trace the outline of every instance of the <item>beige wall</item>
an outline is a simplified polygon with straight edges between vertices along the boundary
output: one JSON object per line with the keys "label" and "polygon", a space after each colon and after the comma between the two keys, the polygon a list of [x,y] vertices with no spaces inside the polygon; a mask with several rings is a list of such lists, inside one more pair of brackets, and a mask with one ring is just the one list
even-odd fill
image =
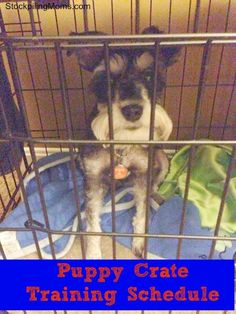
{"label": "beige wall", "polygon": [[[65,137],[65,120],[62,102],[55,55],[53,51],[40,52],[36,51],[27,53],[19,50],[16,54],[18,68],[27,108],[31,129],[41,131],[32,133],[36,136],[57,137]],[[235,139],[236,129],[236,96],[232,92],[236,66],[235,61],[236,57],[235,47],[227,46],[222,50],[222,46],[216,46],[212,48],[205,94],[203,98],[198,137],[204,137],[208,136],[214,139],[221,139],[224,123],[229,109],[226,132],[224,134],[224,139]],[[180,127],[178,138],[183,139],[190,138],[193,122],[200,68],[203,48],[194,46],[187,49],[183,85],[183,90],[181,86],[183,72],[185,49],[183,49],[179,62],[169,69],[167,76],[167,88],[163,101],[174,122],[175,128]],[[150,4],[152,3],[151,23],[157,25],[166,32],[177,33],[193,32],[193,28],[196,5],[196,0],[172,0],[170,9],[170,0],[157,1],[140,0],[140,30],[150,24]],[[58,10],[56,14],[54,10],[45,12],[33,10],[37,34],[40,35],[39,21],[44,35],[62,35],[66,35],[71,31],[83,31],[83,12],[79,10]],[[74,129],[86,129],[85,110],[89,111],[91,107],[91,98],[85,90],[86,101],[84,110],[84,103],[80,71],[75,57],[67,58],[64,54],[64,58],[70,101],[70,106]],[[224,32],[229,0],[201,0],[198,32]],[[121,0],[114,0],[113,5],[115,34],[129,34],[135,29],[135,1]],[[93,1],[88,1],[92,9],[87,11],[89,30],[94,30],[96,22],[97,29],[108,33],[112,32],[111,0],[94,0],[96,21],[94,19]],[[4,2],[1,7],[4,20],[9,35],[22,35],[22,30],[19,21],[23,22],[23,34],[27,36],[32,35],[29,14],[27,10],[6,10]],[[236,32],[235,18],[236,14],[236,1],[231,1],[231,5],[226,32]],[[83,73],[83,82],[86,88],[89,77],[88,73]],[[53,91],[49,91],[50,87],[47,70],[49,74]],[[176,128],[171,138],[176,139],[177,135]],[[220,72],[217,88],[216,86],[217,76],[219,68]],[[75,132],[77,138],[82,136],[82,132]],[[190,11],[190,17],[188,26],[188,15]],[[212,126],[209,133],[210,121]],[[55,131],[59,126],[60,132]],[[131,15],[131,2],[133,10]],[[76,0],[75,3],[82,3]],[[74,12],[76,16],[75,22]],[[37,91],[33,91],[34,87]]]}

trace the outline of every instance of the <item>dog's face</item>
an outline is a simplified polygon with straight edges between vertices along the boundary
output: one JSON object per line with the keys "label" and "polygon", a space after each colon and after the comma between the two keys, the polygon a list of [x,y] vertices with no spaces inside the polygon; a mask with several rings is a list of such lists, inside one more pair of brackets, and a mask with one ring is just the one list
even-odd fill
{"label": "dog's face", "polygon": [[[130,52],[115,52],[110,57],[110,75],[111,95],[112,109],[117,112],[119,109],[122,118],[126,120],[129,125],[136,124],[141,118],[145,110],[147,110],[150,106],[153,92],[154,62],[153,56],[148,52],[139,52],[130,50]],[[105,65],[105,61],[103,59],[98,66],[94,70],[90,86],[97,100],[99,112],[107,108],[108,100],[108,84]],[[164,86],[164,81],[160,68],[158,72],[157,94],[159,96]]]}
{"label": "dog's face", "polygon": [[[145,125],[149,125],[150,119],[151,104],[153,97],[154,65],[154,51],[140,48],[126,49],[111,50],[109,59],[111,95],[111,99],[114,122],[114,131],[121,129],[137,129]],[[77,51],[78,61],[82,68],[92,72],[92,78],[90,84],[90,89],[95,96],[97,103],[97,108],[101,116],[108,113],[109,92],[107,75],[103,49],[82,48]],[[174,63],[179,52],[179,49],[175,47],[166,47],[160,49],[157,67],[157,77],[156,94],[158,99],[165,85],[164,75],[166,67]],[[157,28],[152,26],[144,30],[143,34],[156,34],[161,33]],[[89,32],[83,34],[87,35],[102,34],[102,33]],[[75,32],[71,35],[78,35]],[[66,54],[71,55],[70,51]],[[122,139],[117,136],[116,139]]]}

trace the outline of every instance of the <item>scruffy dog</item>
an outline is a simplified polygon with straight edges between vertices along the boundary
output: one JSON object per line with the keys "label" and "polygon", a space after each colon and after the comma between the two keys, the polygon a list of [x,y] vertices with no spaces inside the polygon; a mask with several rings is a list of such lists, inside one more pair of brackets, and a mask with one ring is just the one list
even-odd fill
{"label": "scruffy dog", "polygon": [[[111,98],[113,117],[114,140],[148,140],[150,128],[151,101],[153,93],[154,61],[154,51],[141,48],[132,49],[110,49]],[[111,184],[110,163],[110,148],[100,145],[81,145],[81,157],[86,179],[86,203],[87,232],[101,232],[100,223],[100,210],[103,205],[103,199]],[[114,176],[117,180],[117,184],[127,182],[131,183],[134,188],[134,194],[136,205],[136,214],[133,220],[134,233],[145,233],[146,194],[145,189],[147,179],[148,157],[148,146],[136,145],[115,145],[115,171]],[[91,133],[99,140],[109,140],[108,97],[108,84],[103,49],[85,47],[67,51],[67,56],[76,52],[80,66],[84,69],[92,72],[90,87],[96,98],[96,111],[91,120]],[[172,132],[172,122],[165,110],[159,104],[159,98],[165,85],[164,74],[165,69],[176,61],[179,49],[175,47],[162,47],[159,54],[158,67],[157,95],[155,113],[154,140],[167,140]],[[154,153],[154,163],[152,189],[156,192],[158,185],[163,181],[168,171],[169,163],[164,151],[155,146]],[[88,236],[86,255],[87,259],[97,259],[101,258],[100,236]],[[134,237],[132,244],[132,249],[135,255],[139,257],[143,256],[144,250],[144,238]],[[161,33],[157,27],[152,26],[143,30],[143,34],[156,34]],[[71,35],[99,35],[104,34],[99,32],[87,32],[83,33],[71,33]]]}

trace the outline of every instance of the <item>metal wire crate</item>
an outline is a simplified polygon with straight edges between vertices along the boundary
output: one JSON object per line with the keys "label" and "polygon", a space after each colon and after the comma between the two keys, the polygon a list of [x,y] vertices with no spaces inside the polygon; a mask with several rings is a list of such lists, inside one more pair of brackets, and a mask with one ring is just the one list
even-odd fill
{"label": "metal wire crate", "polygon": [[[86,89],[88,82],[88,76],[75,64],[76,60],[66,58],[66,49],[84,46],[104,48],[105,64],[109,63],[109,51],[111,47],[124,47],[128,49],[136,46],[154,48],[157,54],[160,46],[182,46],[181,60],[166,73],[167,85],[163,94],[162,103],[174,121],[174,133],[169,141],[158,143],[161,147],[174,151],[186,144],[191,145],[181,224],[177,235],[148,234],[148,223],[144,236],[147,242],[150,237],[178,239],[177,258],[181,258],[182,239],[213,240],[208,258],[212,258],[217,240],[225,240],[236,241],[236,237],[226,238],[218,235],[230,180],[235,164],[236,150],[235,87],[235,70],[232,65],[235,58],[234,46],[236,42],[235,25],[232,20],[236,10],[236,3],[232,1],[208,1],[204,2],[188,0],[181,13],[176,0],[170,0],[163,4],[153,1],[132,0],[128,1],[104,1],[104,7],[99,6],[98,1],[82,1],[84,10],[71,9],[65,13],[69,15],[67,22],[62,18],[66,11],[53,9],[46,13],[42,10],[34,7],[35,1],[27,1],[11,1],[12,4],[26,3],[31,6],[25,13],[19,8],[10,11],[6,9],[4,0],[0,5],[0,50],[11,87],[12,96],[24,118],[26,129],[24,134],[12,133],[7,118],[4,114],[5,131],[1,138],[0,143],[7,143],[16,156],[20,154],[18,143],[23,143],[28,156],[24,155],[24,172],[18,157],[11,166],[10,176],[14,183],[12,188],[9,177],[2,176],[2,181],[8,196],[7,202],[0,198],[3,211],[2,220],[19,202],[19,190],[27,209],[28,219],[32,221],[31,212],[22,180],[31,168],[35,171],[37,185],[45,220],[45,228],[38,227],[22,228],[17,231],[33,232],[38,257],[42,258],[36,233],[37,229],[47,234],[53,259],[55,255],[52,234],[75,234],[80,238],[82,257],[84,257],[84,237],[87,232],[58,231],[51,228],[49,223],[43,190],[39,175],[37,160],[41,155],[47,155],[55,151],[69,151],[74,185],[76,181],[74,154],[78,147],[87,143],[86,136],[88,125],[88,116],[92,108],[92,100]],[[213,237],[193,236],[184,235],[185,216],[191,175],[191,169],[196,147],[204,144],[213,145],[217,144],[232,145],[232,157],[227,173],[216,225]],[[109,32],[110,36],[69,37],[73,44],[68,42],[69,31],[98,30]],[[150,199],[150,188],[152,172],[152,147],[158,142],[151,140],[138,142],[149,146],[149,163],[147,183],[147,199]],[[155,23],[165,30],[167,34],[145,36],[139,35],[141,28]],[[98,234],[112,237],[112,246],[113,258],[117,258],[116,237],[131,235],[116,233],[114,221],[111,232]],[[100,141],[99,145],[110,144],[111,161],[115,159],[112,147],[116,144],[124,144],[135,145],[134,141],[114,141],[111,137],[110,141]],[[75,193],[78,215],[81,221],[81,212],[77,193]],[[114,219],[115,215],[114,189],[113,187],[112,215]],[[126,25],[120,23],[121,18],[128,20]],[[1,109],[4,111],[2,100],[0,101]],[[0,253],[5,254],[0,244]],[[74,6],[78,1],[72,0]],[[113,122],[110,114],[111,127]]]}

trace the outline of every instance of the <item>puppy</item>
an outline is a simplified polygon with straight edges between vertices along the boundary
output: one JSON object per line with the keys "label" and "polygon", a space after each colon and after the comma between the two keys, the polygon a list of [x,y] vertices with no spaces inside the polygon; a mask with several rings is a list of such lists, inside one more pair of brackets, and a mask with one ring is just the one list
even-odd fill
{"label": "puppy", "polygon": [[[110,49],[110,72],[111,98],[113,117],[113,132],[114,140],[149,140],[150,126],[151,104],[153,93],[154,61],[154,50],[135,48],[133,49]],[[101,232],[100,221],[100,211],[103,205],[103,199],[111,184],[110,164],[111,160],[109,147],[98,145],[81,145],[81,158],[86,179],[86,200],[87,232]],[[148,150],[146,145],[115,145],[114,149],[115,155],[115,168],[114,177],[116,181],[116,186],[120,184],[132,184],[134,191],[134,196],[136,204],[136,214],[133,219],[134,234],[145,233],[146,193],[145,188],[147,180],[148,158]],[[93,73],[89,87],[96,99],[96,107],[91,118],[91,137],[100,140],[109,140],[108,97],[108,82],[104,57],[104,52],[102,48],[86,48],[67,51],[69,57],[74,51],[77,55],[79,64],[84,69]],[[167,140],[172,132],[172,121],[166,112],[158,103],[165,84],[164,75],[165,69],[176,61],[179,51],[177,47],[162,47],[160,50],[157,71],[158,77],[157,81],[154,134],[154,140]],[[152,190],[157,191],[158,186],[164,179],[168,171],[169,163],[165,153],[155,146],[154,153]],[[101,259],[101,253],[100,236],[87,236],[87,243],[86,258],[91,259]],[[138,257],[142,257],[144,253],[144,238],[134,237],[132,244],[133,253]],[[143,30],[143,34],[156,34],[161,33],[157,27],[152,26]],[[84,33],[71,33],[71,35],[105,35],[99,32],[86,32]]]}

